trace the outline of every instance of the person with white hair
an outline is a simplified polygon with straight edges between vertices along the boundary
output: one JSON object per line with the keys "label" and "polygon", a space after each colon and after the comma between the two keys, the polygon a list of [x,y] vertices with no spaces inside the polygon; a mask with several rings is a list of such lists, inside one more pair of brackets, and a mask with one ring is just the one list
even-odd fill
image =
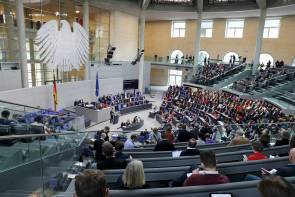
{"label": "person with white hair", "polygon": [[127,166],[122,176],[120,177],[119,178],[117,182],[119,186],[119,189],[141,189],[148,188],[148,186],[146,183],[145,179],[145,175],[142,161],[136,160],[132,160]]}
{"label": "person with white hair", "polygon": [[235,136],[228,145],[229,146],[240,145],[245,144],[249,144],[250,142],[248,138],[244,137],[244,132],[242,130],[238,130],[238,132],[237,130]]}

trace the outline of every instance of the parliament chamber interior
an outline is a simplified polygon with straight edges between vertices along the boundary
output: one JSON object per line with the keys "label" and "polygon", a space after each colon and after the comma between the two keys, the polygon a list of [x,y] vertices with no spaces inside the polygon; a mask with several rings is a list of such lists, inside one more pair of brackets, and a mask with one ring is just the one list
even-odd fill
{"label": "parliament chamber interior", "polygon": [[295,197],[295,0],[0,0],[0,197]]}

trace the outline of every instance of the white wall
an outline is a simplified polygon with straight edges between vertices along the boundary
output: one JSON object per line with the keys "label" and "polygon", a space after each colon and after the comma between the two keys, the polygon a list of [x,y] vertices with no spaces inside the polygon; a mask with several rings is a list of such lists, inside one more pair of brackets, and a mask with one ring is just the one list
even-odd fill
{"label": "white wall", "polygon": [[15,89],[21,88],[22,87],[21,78],[21,71],[19,70],[1,70],[0,73],[0,91],[10,90]]}
{"label": "white wall", "polygon": [[[44,108],[53,108],[53,86],[51,85],[37,87],[20,89],[5,91],[0,91],[0,100],[2,100],[25,105]],[[58,109],[61,109],[65,107],[73,106],[74,101],[80,99],[84,99],[84,101],[95,101],[95,80],[89,80],[87,81],[82,81],[66,83],[62,84],[58,84],[57,88],[58,94]],[[111,78],[107,79],[99,79],[100,87],[100,95],[111,94],[115,94],[123,91],[123,78]]]}
{"label": "white wall", "polygon": [[100,79],[117,78],[121,78],[125,80],[132,79],[138,79],[139,75],[138,73],[139,71],[139,66],[138,64],[134,65],[131,65],[130,62],[119,62],[123,64],[119,66],[106,66],[102,64],[94,64],[94,67],[90,67],[91,71],[90,69],[91,76],[90,74],[90,79],[96,79],[96,73],[98,72],[99,77]]}
{"label": "white wall", "polygon": [[126,14],[121,12],[115,11],[114,10],[111,14],[110,20],[110,44],[115,47],[117,47],[117,48],[114,54],[113,59],[115,61],[132,61],[135,57],[137,52],[138,44],[138,17]]}

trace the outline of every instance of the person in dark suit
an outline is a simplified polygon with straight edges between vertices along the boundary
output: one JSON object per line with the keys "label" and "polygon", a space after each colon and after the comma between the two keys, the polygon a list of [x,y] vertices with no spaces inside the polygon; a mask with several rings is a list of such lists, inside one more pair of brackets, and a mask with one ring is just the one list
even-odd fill
{"label": "person in dark suit", "polygon": [[113,123],[114,119],[114,112],[113,108],[110,112],[110,123]]}
{"label": "person in dark suit", "polygon": [[187,142],[190,138],[191,140],[191,133],[186,130],[186,125],[182,125],[180,130],[179,131],[177,139],[178,142]]}
{"label": "person in dark suit", "polygon": [[197,141],[193,138],[191,138],[188,142],[188,144],[187,149],[181,152],[180,156],[188,156],[199,155],[200,153],[198,149],[196,149]]}
{"label": "person in dark suit", "polygon": [[154,149],[154,151],[172,151],[176,150],[174,146],[169,140],[165,138],[165,134],[162,134],[162,140],[158,142]]}
{"label": "person in dark suit", "polygon": [[109,142],[104,142],[102,145],[102,150],[104,155],[106,159],[101,161],[98,161],[97,164],[97,169],[102,169],[100,170],[107,169],[125,169],[127,165],[127,160],[121,159],[116,159],[114,156],[114,149],[111,143]]}
{"label": "person in dark suit", "polygon": [[7,110],[3,110],[1,114],[0,123],[1,124],[5,125],[9,125],[13,123],[15,121],[9,120],[10,112]]}
{"label": "person in dark suit", "polygon": [[275,146],[277,146],[288,145],[290,141],[289,142],[290,137],[290,133],[286,130],[282,130],[280,133],[281,139],[277,140],[275,144]]}
{"label": "person in dark suit", "polygon": [[129,159],[129,155],[127,155],[122,152],[124,147],[124,143],[120,141],[117,141],[115,144],[115,152],[116,150],[115,154],[115,158],[120,159]]}
{"label": "person in dark suit", "polygon": [[97,162],[100,161],[104,160],[105,158],[105,157],[102,153],[102,145],[105,141],[106,135],[105,133],[100,133],[99,139],[95,140],[94,142],[95,158]]}
{"label": "person in dark suit", "polygon": [[295,148],[292,148],[289,153],[289,158],[290,164],[287,165],[287,166],[279,168],[280,169],[277,169],[276,175],[284,177],[288,177],[295,176]]}

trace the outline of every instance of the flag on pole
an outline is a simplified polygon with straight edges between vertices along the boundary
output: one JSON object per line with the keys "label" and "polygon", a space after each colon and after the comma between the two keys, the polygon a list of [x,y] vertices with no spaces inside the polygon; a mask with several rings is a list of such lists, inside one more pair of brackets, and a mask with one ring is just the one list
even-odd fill
{"label": "flag on pole", "polygon": [[97,71],[96,78],[96,85],[95,94],[97,98],[99,95],[99,82],[98,73]]}
{"label": "flag on pole", "polygon": [[54,104],[54,110],[57,111],[58,100],[57,99],[57,86],[55,76],[54,74],[53,88],[53,92]]}

